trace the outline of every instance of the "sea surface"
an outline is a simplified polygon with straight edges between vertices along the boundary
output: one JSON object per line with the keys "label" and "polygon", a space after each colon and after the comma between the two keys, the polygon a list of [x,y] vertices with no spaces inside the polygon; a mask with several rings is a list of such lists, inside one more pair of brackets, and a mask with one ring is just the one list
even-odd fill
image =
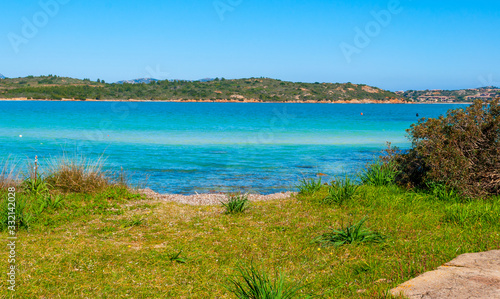
{"label": "sea surface", "polygon": [[448,109],[463,108],[467,105],[453,104],[305,104],[265,103],[178,103],[156,102],[71,102],[49,101],[0,101],[0,160],[15,161],[21,169],[37,156],[42,167],[58,156],[84,156],[91,160],[105,157],[105,169],[116,172],[123,168],[133,184],[144,186],[159,192],[187,194],[226,191],[256,192],[266,194],[293,189],[300,178],[316,177],[318,173],[327,174],[326,181],[337,175],[355,174],[369,161],[377,157],[388,141],[404,149],[410,146],[405,130],[422,117],[430,118],[445,114]]}

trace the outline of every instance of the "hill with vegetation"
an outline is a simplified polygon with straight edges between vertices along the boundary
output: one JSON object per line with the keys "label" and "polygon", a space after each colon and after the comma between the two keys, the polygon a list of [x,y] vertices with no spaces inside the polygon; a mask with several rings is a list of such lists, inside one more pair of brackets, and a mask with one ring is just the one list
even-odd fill
{"label": "hill with vegetation", "polygon": [[400,101],[402,97],[392,92],[362,84],[342,83],[298,83],[266,78],[254,78],[229,80],[221,79],[193,81],[181,80],[169,80],[157,81],[151,80],[147,83],[132,84],[126,82],[122,84],[116,83],[108,84],[101,80],[93,81],[86,79],[82,80],[50,75],[37,77],[30,76],[24,78],[4,79],[0,81],[0,98],[19,98],[56,100],[67,99],[85,100],[89,99],[104,100],[139,100],[188,101],[192,100],[201,101],[227,101],[286,102],[310,102],[325,101],[329,102],[346,101]]}

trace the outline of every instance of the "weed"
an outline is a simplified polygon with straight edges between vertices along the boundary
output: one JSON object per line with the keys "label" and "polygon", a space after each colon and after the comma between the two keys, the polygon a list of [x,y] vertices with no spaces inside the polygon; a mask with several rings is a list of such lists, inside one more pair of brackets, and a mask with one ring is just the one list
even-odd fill
{"label": "weed", "polygon": [[248,194],[235,193],[233,194],[228,194],[228,197],[226,201],[221,201],[221,203],[226,209],[226,214],[232,214],[241,213],[248,209],[249,205]]}
{"label": "weed", "polygon": [[312,242],[324,244],[322,245],[341,246],[347,244],[359,243],[364,242],[381,242],[386,238],[379,233],[363,228],[363,224],[366,222],[367,218],[365,216],[362,220],[355,224],[346,226],[346,227],[339,230],[333,229],[332,232],[326,233],[317,238]]}
{"label": "weed", "polygon": [[331,182],[328,190],[328,194],[322,201],[323,203],[330,204],[334,203],[340,205],[344,204],[344,203],[352,198],[357,191],[358,187],[347,175],[344,179],[337,179]]}
{"label": "weed", "polygon": [[299,189],[299,194],[304,195],[310,195],[315,193],[320,190],[322,186],[322,182],[321,177],[317,180],[313,178],[312,178],[308,180],[304,178],[299,181],[299,185],[297,185],[298,191]]}
{"label": "weed", "polygon": [[282,299],[297,298],[302,287],[296,284],[290,284],[286,283],[284,275],[281,272],[275,280],[273,280],[264,272],[259,272],[252,264],[248,267],[239,267],[238,271],[240,275],[240,279],[228,279],[228,284],[224,287],[231,292],[238,298],[243,299]]}
{"label": "weed", "polygon": [[187,262],[186,258],[180,257],[182,250],[179,251],[179,252],[172,254],[169,256],[169,260],[173,262],[181,263],[185,263]]}

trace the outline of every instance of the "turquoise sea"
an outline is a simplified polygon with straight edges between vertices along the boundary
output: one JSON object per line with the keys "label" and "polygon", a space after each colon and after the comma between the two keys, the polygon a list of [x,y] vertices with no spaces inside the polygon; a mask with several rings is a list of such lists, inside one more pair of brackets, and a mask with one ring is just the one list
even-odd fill
{"label": "turquoise sea", "polygon": [[409,147],[405,129],[422,117],[437,117],[452,108],[462,108],[466,105],[434,104],[317,104],[253,103],[177,103],[155,102],[108,102],[0,101],[0,158],[16,160],[21,166],[38,155],[41,164],[47,163],[48,159],[60,156],[84,155],[94,159],[104,154],[107,169],[117,171],[122,168],[127,171],[133,183],[142,183],[158,192],[188,194],[215,191],[247,191],[267,193],[289,190],[303,177],[312,177],[321,172],[332,176],[357,171],[384,149],[387,140],[402,148]]}

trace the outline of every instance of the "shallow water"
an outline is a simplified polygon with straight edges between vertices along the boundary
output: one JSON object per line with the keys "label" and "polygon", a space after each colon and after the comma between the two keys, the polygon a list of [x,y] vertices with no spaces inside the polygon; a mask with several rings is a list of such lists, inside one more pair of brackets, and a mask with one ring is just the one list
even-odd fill
{"label": "shallow water", "polygon": [[453,108],[461,108],[467,105],[433,104],[346,104],[214,103],[94,102],[2,101],[0,105],[0,156],[4,159],[9,156],[21,165],[38,155],[41,164],[47,163],[47,159],[65,154],[69,156],[76,154],[96,158],[103,154],[106,158],[106,167],[113,171],[124,169],[128,171],[132,182],[144,184],[158,192],[191,194],[197,192],[239,190],[267,193],[289,190],[296,184],[299,178],[314,176],[318,173],[325,173],[331,176],[358,171],[366,162],[374,158],[384,148],[387,141],[403,148],[410,146],[404,131],[421,117],[436,117]]}

